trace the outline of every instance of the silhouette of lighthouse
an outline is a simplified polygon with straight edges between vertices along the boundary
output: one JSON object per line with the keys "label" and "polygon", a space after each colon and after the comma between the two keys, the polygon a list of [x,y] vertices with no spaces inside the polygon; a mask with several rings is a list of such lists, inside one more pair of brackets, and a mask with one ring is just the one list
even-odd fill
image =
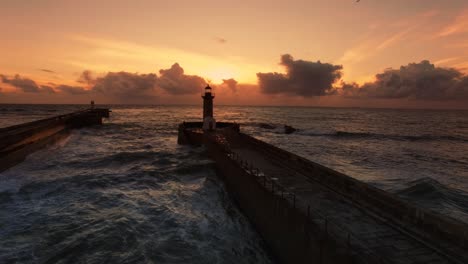
{"label": "silhouette of lighthouse", "polygon": [[208,84],[205,88],[205,92],[202,96],[203,100],[203,130],[214,130],[216,127],[216,122],[214,118],[213,117],[213,100],[215,96],[212,92],[212,89]]}

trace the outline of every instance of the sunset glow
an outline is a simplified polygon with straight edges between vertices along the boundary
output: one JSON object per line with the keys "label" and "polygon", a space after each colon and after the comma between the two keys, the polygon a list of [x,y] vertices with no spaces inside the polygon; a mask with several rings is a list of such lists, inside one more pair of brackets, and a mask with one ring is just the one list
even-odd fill
{"label": "sunset glow", "polygon": [[[77,81],[83,71],[91,71],[95,77],[103,77],[109,72],[125,72],[143,74],[155,73],[159,79],[160,70],[169,68],[177,62],[185,75],[200,77],[216,86],[224,87],[223,80],[235,79],[238,88],[247,87],[255,94],[255,100],[230,93],[227,89],[224,102],[228,104],[279,104],[275,96],[260,91],[257,73],[279,72],[285,74],[286,68],[279,64],[281,55],[290,54],[296,60],[342,65],[341,75],[332,85],[338,89],[342,82],[362,84],[375,81],[375,75],[389,68],[398,69],[402,66],[427,60],[437,67],[454,68],[464,75],[468,72],[467,38],[468,34],[468,3],[463,0],[359,1],[332,0],[328,1],[239,1],[228,3],[213,0],[197,1],[158,1],[140,0],[130,5],[128,1],[67,1],[47,0],[34,2],[6,0],[2,2],[0,25],[3,35],[0,45],[0,74],[6,78],[0,85],[0,103],[34,102],[39,103],[81,103],[90,98],[109,103],[125,103],[106,99],[105,95],[66,94],[59,86],[64,85],[93,89]],[[374,106],[379,98],[358,100],[321,94],[310,96],[296,95],[281,99],[282,104],[342,106]],[[37,96],[7,81],[17,74],[22,78],[33,80],[39,86],[51,87],[50,93]],[[169,101],[163,98],[167,91],[155,84],[152,95],[160,99],[136,103],[197,103],[195,93],[184,91],[184,95],[191,95],[193,99],[171,97]],[[427,102],[423,100],[408,104],[406,100],[390,100],[387,106],[417,107],[425,105],[463,107],[466,103]]]}

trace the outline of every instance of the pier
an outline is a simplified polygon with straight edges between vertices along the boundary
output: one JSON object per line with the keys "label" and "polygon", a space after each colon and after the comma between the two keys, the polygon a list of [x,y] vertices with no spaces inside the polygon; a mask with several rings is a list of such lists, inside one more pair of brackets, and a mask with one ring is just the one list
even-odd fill
{"label": "pier", "polygon": [[90,109],[83,110],[26,123],[3,128],[0,128],[0,172],[5,170],[15,165],[24,160],[27,155],[67,135],[71,129],[79,128],[87,126],[98,125],[102,124],[102,118],[109,118],[110,109],[104,108],[94,108],[93,102]]}
{"label": "pier", "polygon": [[264,239],[280,263],[468,263],[468,226],[464,223],[412,205],[391,194],[350,177],[237,131],[240,127],[235,124],[209,132],[193,128],[197,123],[186,123],[183,135],[188,137],[183,142],[196,145],[205,145],[210,156],[216,163],[217,171],[224,181],[229,192]]}
{"label": "pier", "polygon": [[[263,238],[273,255],[279,263],[441,263],[468,263],[468,225],[462,222],[414,205],[375,187],[257,139],[241,132],[238,124],[231,123],[207,124],[214,121],[211,111],[204,110],[204,122],[183,123],[179,125],[179,144],[204,145],[209,156],[215,161],[217,172],[224,182],[229,193]],[[203,101],[212,100],[213,96],[205,96]],[[204,107],[212,107],[212,102],[204,103]],[[211,89],[206,89],[206,93],[211,93]]]}

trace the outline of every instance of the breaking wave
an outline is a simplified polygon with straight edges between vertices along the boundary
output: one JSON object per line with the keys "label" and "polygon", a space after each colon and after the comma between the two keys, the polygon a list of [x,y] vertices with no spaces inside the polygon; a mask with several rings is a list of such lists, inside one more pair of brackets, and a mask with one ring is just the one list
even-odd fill
{"label": "breaking wave", "polygon": [[66,141],[58,143],[60,147],[50,147],[32,154],[22,163],[0,174],[0,263],[120,263],[271,263],[271,258],[259,236],[228,196],[221,181],[216,176],[212,161],[207,159],[202,148],[190,148],[176,145],[177,130],[170,120],[149,122],[155,113],[137,112],[141,120],[115,114],[112,122],[96,128],[86,128],[73,131]]}
{"label": "breaking wave", "polygon": [[[456,136],[448,135],[409,135],[387,134],[383,134],[367,132],[354,132],[337,130],[335,131],[321,131],[306,129],[297,128],[296,134],[305,136],[318,137],[327,137],[339,139],[369,139],[384,140],[407,141],[417,142],[418,141],[445,141],[464,142],[468,142],[468,138]],[[269,131],[272,133],[277,133],[284,134],[284,124],[274,123],[248,122],[240,124],[243,126],[259,128],[265,131]]]}
{"label": "breaking wave", "polygon": [[425,177],[420,179],[409,182],[406,188],[403,189],[396,192],[398,195],[412,201],[423,204],[428,207],[438,211],[441,210],[450,209],[446,207],[454,207],[463,212],[468,214],[468,193],[463,192],[463,191],[446,186],[434,179],[429,177]]}
{"label": "breaking wave", "polygon": [[297,133],[299,134],[309,136],[341,138],[342,139],[372,139],[387,140],[410,141],[449,141],[468,142],[468,139],[460,137],[450,136],[423,135],[390,135],[383,134],[362,132],[358,132],[336,131],[327,133],[313,132],[305,130],[302,130]]}
{"label": "breaking wave", "polygon": [[[0,263],[72,263],[76,262],[99,263],[271,263],[271,257],[267,254],[262,241],[227,195],[221,182],[215,176],[215,170],[201,148],[177,146],[177,126],[180,121],[189,118],[198,118],[199,106],[156,107],[115,106],[109,121],[98,127],[75,130],[66,142],[57,147],[34,153],[23,163],[0,175]],[[273,144],[362,180],[374,182],[382,188],[397,192],[400,197],[466,222],[468,218],[468,198],[466,146],[468,141],[465,112],[454,112],[448,120],[445,112],[434,112],[429,117],[420,112],[338,109],[291,108],[231,107],[217,107],[216,113],[240,124],[242,131],[255,135]],[[76,110],[83,106],[53,106],[1,105],[0,127]],[[291,135],[284,136],[285,123],[299,129]],[[425,175],[432,175],[436,180],[429,177],[413,180]]]}

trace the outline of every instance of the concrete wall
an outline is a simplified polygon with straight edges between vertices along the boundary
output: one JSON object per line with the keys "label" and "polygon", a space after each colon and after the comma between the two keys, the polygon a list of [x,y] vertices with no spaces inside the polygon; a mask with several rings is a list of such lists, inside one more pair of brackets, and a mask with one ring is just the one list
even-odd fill
{"label": "concrete wall", "polygon": [[67,134],[70,129],[102,124],[102,117],[109,116],[109,109],[94,109],[92,110],[85,110],[31,122],[4,128],[0,128],[0,172],[24,160],[27,155],[61,138]]}
{"label": "concrete wall", "polygon": [[303,208],[290,201],[288,197],[278,196],[278,192],[273,191],[273,184],[264,183],[245,169],[238,161],[234,161],[230,155],[229,145],[239,145],[246,144],[267,156],[285,168],[309,178],[343,195],[360,207],[398,229],[418,239],[422,244],[426,241],[437,241],[439,248],[443,248],[447,257],[459,256],[468,250],[468,225],[462,222],[419,207],[400,199],[396,196],[326,167],[308,160],[237,131],[227,129],[222,131],[223,135],[228,138],[227,143],[216,143],[215,134],[211,133],[204,134],[204,142],[211,157],[215,160],[219,173],[223,178],[230,193],[261,234],[280,262],[287,263],[377,263],[386,261],[374,255],[357,243],[353,243],[349,236],[347,246],[340,244],[347,239],[340,239],[339,230],[332,235],[331,228],[318,225],[316,221],[308,221],[311,217],[316,218]]}
{"label": "concrete wall", "polygon": [[350,248],[348,244],[334,240],[332,235],[328,234],[327,222],[311,221],[315,217],[297,209],[294,197],[287,194],[281,195],[273,185],[269,185],[264,179],[257,177],[244,168],[234,159],[230,155],[227,150],[205,137],[205,144],[210,157],[215,161],[218,174],[222,177],[229,192],[241,209],[264,239],[277,261],[281,263],[380,263],[377,259],[362,252],[357,253],[356,248]]}
{"label": "concrete wall", "polygon": [[34,141],[29,144],[23,145],[16,149],[5,154],[0,152],[0,172],[1,172],[21,162],[30,154],[46,146],[54,143],[66,137],[69,133],[69,129],[63,129],[45,137],[41,137]]}
{"label": "concrete wall", "polygon": [[[238,134],[240,142],[256,145],[256,149],[275,159],[279,163],[296,171],[302,171],[302,174],[342,194],[368,210],[375,212],[376,215],[380,215],[394,222],[396,226],[407,229],[408,232],[415,233],[420,237],[431,239],[442,239],[457,247],[468,249],[468,225],[462,222],[452,218],[444,216],[432,211],[423,209],[407,202],[391,194],[348,176],[321,165],[313,162],[244,134]],[[447,246],[449,252],[451,246]]]}
{"label": "concrete wall", "polygon": [[[203,145],[203,132],[202,130],[203,122],[184,122],[178,125],[178,144],[185,145],[185,144],[196,145]],[[228,128],[232,131],[239,132],[240,128],[238,124],[234,123],[226,122],[216,122],[216,126],[218,130],[220,129],[224,129]]]}

